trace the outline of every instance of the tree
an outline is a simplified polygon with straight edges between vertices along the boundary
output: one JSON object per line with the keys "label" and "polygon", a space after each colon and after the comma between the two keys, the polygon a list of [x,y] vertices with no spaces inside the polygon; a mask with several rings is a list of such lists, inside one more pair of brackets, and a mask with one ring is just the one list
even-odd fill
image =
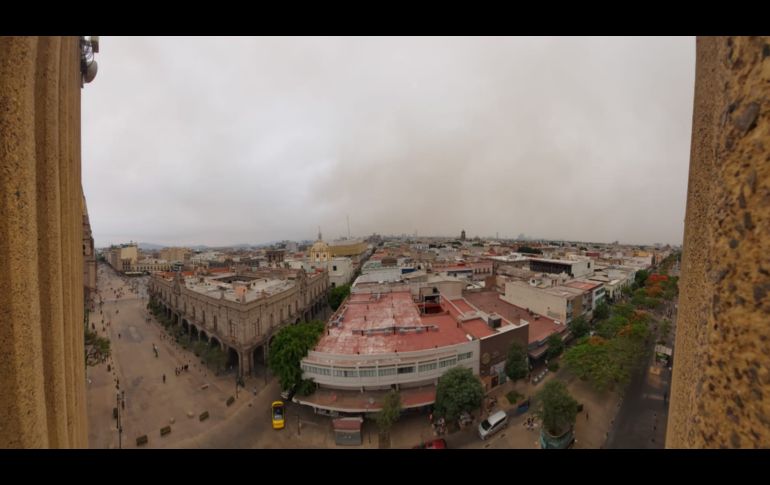
{"label": "tree", "polygon": [[85,357],[87,366],[94,366],[105,362],[111,353],[110,341],[108,339],[101,337],[95,332],[85,329],[84,344],[85,342]]}
{"label": "tree", "polygon": [[575,319],[569,324],[569,328],[571,332],[575,338],[580,338],[584,336],[590,332],[590,327],[588,323],[584,317],[580,316]]}
{"label": "tree", "polygon": [[578,403],[568,392],[565,385],[561,381],[555,380],[551,380],[545,384],[543,388],[536,396],[536,401],[534,414],[542,420],[544,430],[553,436],[561,436],[574,426],[577,414]]}
{"label": "tree", "polygon": [[517,251],[518,252],[522,253],[537,254],[543,254],[542,250],[536,248],[532,248],[528,246],[520,246]]}
{"label": "tree", "polygon": [[212,345],[208,346],[202,356],[207,365],[214,369],[216,373],[220,371],[225,367],[227,360],[227,356],[223,350],[217,345]]}
{"label": "tree", "polygon": [[314,347],[323,332],[325,327],[323,322],[316,320],[309,322],[286,326],[277,333],[269,349],[268,364],[272,372],[278,376],[282,389],[287,390],[299,385],[302,379],[302,371],[300,365],[301,360],[305,357],[310,349]]}
{"label": "tree", "polygon": [[329,293],[328,297],[328,301],[333,311],[336,311],[344,300],[349,296],[351,285],[342,285],[332,289]]}
{"label": "tree", "polygon": [[382,408],[379,412],[375,414],[375,420],[381,433],[387,434],[395,422],[399,419],[401,411],[401,402],[400,393],[395,390],[391,390],[385,397],[383,403]]}
{"label": "tree", "polygon": [[564,349],[564,343],[561,335],[555,333],[550,335],[547,339],[548,350],[547,351],[546,358],[549,359],[556,357],[562,353]]}
{"label": "tree", "polygon": [[481,406],[484,394],[481,383],[469,368],[461,367],[454,367],[445,373],[439,380],[436,391],[435,414],[450,421],[456,421],[463,412],[469,412]]}
{"label": "tree", "polygon": [[621,328],[628,324],[628,318],[620,315],[613,315],[613,316],[597,325],[596,330],[597,334],[606,339],[610,339],[616,336]]}
{"label": "tree", "polygon": [[641,270],[636,272],[635,277],[635,282],[640,289],[644,285],[646,281],[649,276],[649,272],[646,270]]}
{"label": "tree", "polygon": [[505,372],[508,377],[514,381],[521,379],[527,376],[529,371],[528,364],[528,353],[526,347],[521,343],[517,341],[514,341],[509,349],[505,366]]}
{"label": "tree", "polygon": [[610,308],[608,304],[603,300],[595,307],[594,313],[594,318],[597,320],[603,320],[609,317],[610,312]]}

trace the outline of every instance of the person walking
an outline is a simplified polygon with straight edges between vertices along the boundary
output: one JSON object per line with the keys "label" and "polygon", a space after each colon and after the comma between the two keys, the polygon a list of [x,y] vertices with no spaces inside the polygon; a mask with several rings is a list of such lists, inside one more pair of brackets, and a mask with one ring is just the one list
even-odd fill
{"label": "person walking", "polygon": [[164,373],[162,376],[163,383],[165,384],[166,380],[166,377]]}

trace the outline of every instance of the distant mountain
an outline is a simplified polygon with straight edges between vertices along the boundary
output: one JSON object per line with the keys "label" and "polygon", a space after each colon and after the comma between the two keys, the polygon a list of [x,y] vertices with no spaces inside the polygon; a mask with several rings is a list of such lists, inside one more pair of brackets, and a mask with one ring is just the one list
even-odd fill
{"label": "distant mountain", "polygon": [[167,246],[151,243],[139,242],[138,246],[140,250],[151,250],[149,251],[164,249],[162,248],[168,247]]}

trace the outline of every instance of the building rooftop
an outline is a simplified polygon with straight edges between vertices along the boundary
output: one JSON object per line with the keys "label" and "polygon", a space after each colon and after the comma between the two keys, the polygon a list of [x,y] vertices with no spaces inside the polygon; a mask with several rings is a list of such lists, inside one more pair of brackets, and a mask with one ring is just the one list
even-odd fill
{"label": "building rooftop", "polygon": [[331,324],[327,326],[327,335],[323,335],[313,351],[334,354],[365,355],[416,351],[459,344],[468,341],[468,335],[456,319],[445,311],[435,314],[422,314],[412,296],[408,289],[394,291],[387,293],[352,293],[343,306],[337,313],[340,326]]}
{"label": "building rooftop", "polygon": [[530,261],[550,263],[555,264],[572,265],[576,264],[585,263],[585,260],[564,260],[560,259],[542,258],[534,257],[529,259]]}
{"label": "building rooftop", "polygon": [[526,309],[519,307],[501,299],[500,294],[495,291],[482,291],[480,292],[464,292],[463,295],[467,301],[483,311],[500,315],[505,319],[511,322],[523,323],[521,321],[527,322],[529,326],[529,335],[528,340],[530,344],[541,342],[554,333],[558,333],[563,332],[567,327],[563,324],[556,324],[553,319],[543,316],[535,314],[530,314]]}
{"label": "building rooftop", "polygon": [[586,291],[590,291],[598,287],[604,286],[600,283],[595,282],[580,280],[575,280],[564,283],[564,286],[566,286]]}

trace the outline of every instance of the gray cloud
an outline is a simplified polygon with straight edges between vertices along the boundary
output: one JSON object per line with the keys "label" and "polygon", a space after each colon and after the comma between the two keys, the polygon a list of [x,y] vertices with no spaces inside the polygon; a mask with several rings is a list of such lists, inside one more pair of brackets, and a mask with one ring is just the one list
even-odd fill
{"label": "gray cloud", "polygon": [[97,246],[129,239],[168,244],[221,244],[311,238],[320,224],[327,239],[347,233],[345,218],[349,213],[353,235],[381,233],[457,234],[463,228],[471,235],[519,235],[604,241],[681,243],[688,169],[694,74],[694,38],[102,38],[98,77],[83,90],[83,182]]}

